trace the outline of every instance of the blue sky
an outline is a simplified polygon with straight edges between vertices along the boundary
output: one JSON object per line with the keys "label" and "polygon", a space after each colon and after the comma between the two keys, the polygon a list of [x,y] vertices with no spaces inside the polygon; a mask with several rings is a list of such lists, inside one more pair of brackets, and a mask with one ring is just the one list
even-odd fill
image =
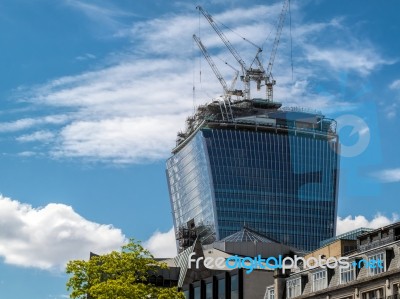
{"label": "blue sky", "polygon": [[[66,298],[64,264],[70,259],[87,258],[89,251],[104,252],[117,248],[130,236],[140,240],[158,256],[168,256],[174,253],[171,215],[164,166],[175,141],[176,132],[183,128],[185,118],[192,113],[194,106],[206,102],[221,93],[221,88],[193,43],[192,34],[197,33],[211,52],[227,81],[231,80],[233,73],[221,60],[236,64],[216,35],[194,8],[200,3],[221,22],[234,30],[225,33],[246,60],[256,53],[254,48],[240,39],[239,34],[264,47],[264,61],[268,61],[273,35],[267,38],[277,20],[281,7],[281,1],[232,1],[212,0],[199,2],[185,1],[163,1],[3,0],[0,4],[0,166],[0,297],[11,299]],[[275,99],[287,106],[299,106],[320,110],[329,117],[337,118],[343,145],[338,213],[338,233],[360,226],[376,227],[397,220],[399,212],[397,195],[400,191],[400,144],[398,137],[400,98],[400,42],[397,38],[400,26],[397,14],[400,8],[399,1],[365,1],[291,0],[291,29],[287,18],[273,71],[276,80]]]}

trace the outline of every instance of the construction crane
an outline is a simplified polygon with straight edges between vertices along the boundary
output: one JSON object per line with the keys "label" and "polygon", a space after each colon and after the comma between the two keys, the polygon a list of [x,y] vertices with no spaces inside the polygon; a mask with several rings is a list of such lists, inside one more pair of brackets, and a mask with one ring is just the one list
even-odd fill
{"label": "construction crane", "polygon": [[225,119],[229,120],[233,118],[232,110],[230,104],[230,99],[231,95],[243,96],[242,90],[238,90],[234,89],[236,83],[237,77],[239,72],[236,70],[226,62],[225,63],[236,71],[236,74],[229,89],[225,80],[214,62],[208,52],[206,48],[198,37],[194,33],[193,38],[197,44],[201,51],[203,55],[209,64],[215,75],[223,87],[224,93],[222,104],[219,101],[222,117],[225,121]]}
{"label": "construction crane", "polygon": [[[237,80],[239,73],[239,71],[228,63],[229,62],[224,61],[225,64],[235,71],[235,75],[231,83],[231,85],[229,89],[230,90],[234,90],[234,89],[236,85]],[[241,90],[236,90],[235,95],[241,96],[243,95],[243,91]]]}
{"label": "construction crane", "polygon": [[242,68],[243,74],[247,68],[246,64],[234,47],[232,45],[213,19],[213,17],[200,6],[195,7],[200,11],[210,24],[212,27],[216,32],[237,61],[238,61]]}
{"label": "construction crane", "polygon": [[229,89],[228,86],[225,80],[214,62],[208,52],[206,48],[201,41],[199,37],[197,37],[194,33],[193,38],[197,44],[203,55],[209,64],[215,75],[221,84],[223,88],[224,92],[224,96],[227,98],[232,95],[242,96],[244,91],[240,90],[235,90],[234,88],[237,78],[238,75],[238,71],[231,66],[226,62],[225,63],[236,71],[236,75],[233,80],[231,85]]}
{"label": "construction crane", "polygon": [[214,20],[212,16],[200,6],[197,6],[197,8],[207,20],[236,60],[241,65],[242,73],[241,79],[244,83],[244,88],[243,95],[244,99],[250,100],[250,81],[255,81],[256,83],[257,90],[260,90],[263,81],[265,82],[266,88],[266,97],[268,102],[273,102],[273,87],[276,83],[272,76],[272,68],[275,58],[285,18],[289,4],[289,0],[285,0],[280,16],[278,24],[277,31],[271,54],[267,71],[265,71],[261,62],[259,56],[262,51],[262,49],[245,38],[242,38],[256,47],[257,47],[257,51],[254,61],[258,63],[258,68],[247,67],[247,65]]}
{"label": "construction crane", "polygon": [[[255,79],[261,82],[261,80],[265,80],[265,73],[264,69],[256,69],[248,68],[246,64],[242,58],[233,46],[214,20],[213,17],[200,6],[197,6],[197,8],[203,15],[217,34],[236,60],[241,66],[243,75],[242,74],[241,79],[244,83],[244,98],[250,101],[250,81]],[[256,60],[259,62],[258,56],[261,51],[261,48],[257,47],[258,49],[256,56]],[[261,86],[261,83],[256,85]]]}
{"label": "construction crane", "polygon": [[272,103],[273,99],[273,87],[276,83],[276,82],[273,78],[272,74],[272,70],[280,39],[285,19],[289,5],[289,0],[285,0],[282,8],[277,27],[277,29],[274,42],[272,49],[271,54],[268,65],[267,72],[266,70],[267,75],[266,79],[267,95],[267,101]]}

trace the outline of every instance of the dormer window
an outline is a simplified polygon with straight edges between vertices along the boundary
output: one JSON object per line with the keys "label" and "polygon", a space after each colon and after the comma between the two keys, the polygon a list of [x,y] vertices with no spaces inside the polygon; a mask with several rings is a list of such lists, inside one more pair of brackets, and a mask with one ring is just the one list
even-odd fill
{"label": "dormer window", "polygon": [[328,285],[327,270],[325,269],[313,273],[312,275],[312,279],[313,291],[314,292],[327,288]]}
{"label": "dormer window", "polygon": [[370,276],[375,275],[382,273],[386,271],[385,254],[385,252],[379,252],[368,257],[369,263],[368,267],[369,273]]}
{"label": "dormer window", "polygon": [[275,299],[275,292],[274,287],[268,287],[266,292],[267,294],[266,299]]}
{"label": "dormer window", "polygon": [[345,284],[354,280],[356,275],[355,267],[354,264],[350,263],[348,267],[340,267],[340,284]]}
{"label": "dormer window", "polygon": [[297,297],[301,295],[301,277],[296,277],[298,278],[294,278],[287,280],[287,298],[293,298]]}

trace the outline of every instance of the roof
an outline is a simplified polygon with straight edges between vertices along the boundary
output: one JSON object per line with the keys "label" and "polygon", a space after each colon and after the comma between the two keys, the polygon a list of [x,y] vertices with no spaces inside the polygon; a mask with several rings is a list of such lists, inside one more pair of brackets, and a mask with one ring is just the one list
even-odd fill
{"label": "roof", "polygon": [[363,227],[362,228],[358,228],[341,234],[328,239],[322,240],[320,243],[320,247],[323,247],[335,242],[338,240],[357,240],[357,239],[359,236],[369,232],[373,231],[374,229]]}
{"label": "roof", "polygon": [[281,243],[279,242],[259,233],[256,232],[246,227],[243,227],[243,229],[237,232],[230,235],[219,241],[220,242],[253,242],[272,243]]}

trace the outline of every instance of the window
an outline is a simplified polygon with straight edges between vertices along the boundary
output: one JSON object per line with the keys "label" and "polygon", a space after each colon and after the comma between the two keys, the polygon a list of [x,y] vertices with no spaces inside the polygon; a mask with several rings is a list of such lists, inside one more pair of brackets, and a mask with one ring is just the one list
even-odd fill
{"label": "window", "polygon": [[362,293],[362,299],[379,299],[383,298],[383,288],[379,288],[381,289],[372,290],[367,292]]}
{"label": "window", "polygon": [[218,282],[218,299],[225,299],[225,279],[219,279]]}
{"label": "window", "polygon": [[355,269],[354,264],[353,266],[351,262],[349,265],[349,267],[340,267],[340,283],[343,284],[347,283],[354,280],[355,278]]}
{"label": "window", "polygon": [[393,285],[393,299],[395,299],[400,298],[399,291],[400,284],[396,283],[394,284]]}
{"label": "window", "polygon": [[364,238],[360,238],[360,243],[361,245],[365,245],[369,242],[368,237],[362,237]]}
{"label": "window", "polygon": [[194,299],[201,299],[201,290],[200,286],[196,286],[195,288],[194,286]]}
{"label": "window", "polygon": [[400,284],[398,283],[394,283],[393,286],[393,298],[395,299],[400,298],[399,293]]}
{"label": "window", "polygon": [[159,275],[158,277],[157,275],[156,282],[156,286],[161,286],[162,288],[163,284],[163,276]]}
{"label": "window", "polygon": [[301,295],[301,278],[299,277],[297,278],[291,279],[287,281],[287,298],[293,298]]}
{"label": "window", "polygon": [[184,290],[186,291],[183,291],[185,299],[189,299],[190,298],[189,295],[189,290]]}
{"label": "window", "polygon": [[384,252],[380,252],[371,256],[369,256],[369,275],[376,275],[385,271],[385,265],[384,260],[385,262],[385,256]]}
{"label": "window", "polygon": [[379,240],[380,239],[379,234],[380,233],[374,233],[376,234],[371,234],[370,237],[372,242],[375,241]]}
{"label": "window", "polygon": [[314,273],[312,274],[313,292],[321,290],[327,287],[327,272],[326,270],[322,270]]}
{"label": "window", "polygon": [[384,229],[381,233],[382,240],[384,238],[390,237],[389,236],[389,231],[387,228],[385,231]]}
{"label": "window", "polygon": [[232,275],[231,278],[231,299],[238,299],[239,297],[239,286],[238,275]]}
{"label": "window", "polygon": [[213,297],[213,283],[211,282],[207,283],[206,284],[206,299],[212,299]]}
{"label": "window", "polygon": [[266,299],[275,299],[275,291],[273,287],[269,287],[271,288],[267,288],[267,294]]}
{"label": "window", "polygon": [[394,229],[394,234],[395,240],[400,240],[400,227],[398,227]]}

